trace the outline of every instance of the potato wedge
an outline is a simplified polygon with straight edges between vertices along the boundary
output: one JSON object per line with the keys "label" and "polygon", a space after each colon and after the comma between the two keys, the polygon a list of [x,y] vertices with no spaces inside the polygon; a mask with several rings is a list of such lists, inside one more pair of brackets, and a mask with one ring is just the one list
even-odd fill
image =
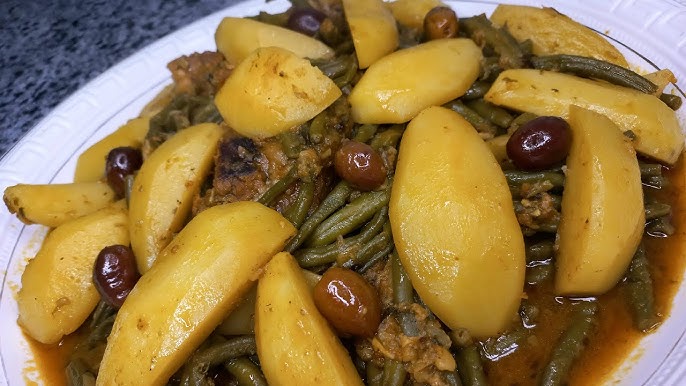
{"label": "potato wedge", "polygon": [[379,59],[396,50],[399,44],[397,27],[395,18],[382,0],[342,0],[346,20],[349,27],[356,53],[359,68],[363,69],[367,68]]}
{"label": "potato wedge", "polygon": [[19,184],[6,188],[3,199],[9,211],[16,214],[21,221],[27,224],[39,224],[51,227],[56,227],[64,223],[104,208],[114,201],[115,194],[108,184],[103,182],[83,182],[79,183],[53,184]]}
{"label": "potato wedge", "polygon": [[407,27],[423,30],[424,19],[427,13],[433,8],[441,6],[445,6],[445,4],[438,0],[397,0],[386,4],[397,21],[401,24]]}
{"label": "potato wedge", "polygon": [[136,118],[129,121],[114,132],[93,145],[83,152],[78,158],[74,178],[74,182],[91,182],[100,180],[105,177],[105,169],[106,159],[109,152],[116,147],[127,146],[136,148],[140,148],[147,133],[149,128],[149,118]]}
{"label": "potato wedge", "polygon": [[572,143],[567,162],[566,178],[561,210],[561,219],[558,231],[559,249],[556,258],[557,270],[555,280],[556,293],[563,295],[588,296],[601,295],[616,285],[627,269],[642,237],[645,219],[640,171],[635,152],[627,139],[608,118],[598,113],[575,106],[570,106],[569,121],[572,131]]}
{"label": "potato wedge", "polygon": [[131,292],[118,313],[99,370],[97,385],[163,385],[207,337],[227,313],[238,304],[258,276],[261,269],[295,232],[295,228],[276,211],[254,202],[238,202],[213,207],[202,212],[190,221],[172,242],[161,252],[159,261],[140,280]]}
{"label": "potato wedge", "polygon": [[552,8],[541,8],[529,6],[499,4],[489,19],[497,26],[506,26],[511,34],[519,41],[531,40],[533,44],[533,53],[537,55],[560,54],[570,54],[591,57],[610,62],[628,68],[628,64],[622,53],[598,33]]}
{"label": "potato wedge", "polygon": [[636,150],[644,155],[671,165],[675,163],[684,148],[684,138],[675,112],[656,97],[635,90],[606,83],[555,72],[527,69],[506,70],[498,76],[485,98],[488,102],[518,110],[541,115],[551,115],[565,118],[569,117],[569,105],[575,105],[604,114],[623,131],[631,130],[637,137],[633,144]]}
{"label": "potato wedge", "polygon": [[326,59],[334,56],[334,51],[321,41],[300,33],[288,29],[254,20],[244,18],[226,17],[220,23],[215,33],[215,39],[218,51],[222,53],[229,62],[235,65],[239,64],[256,49],[266,47],[279,47],[290,51],[299,57],[313,59]]}
{"label": "potato wedge", "polygon": [[467,329],[472,336],[481,338],[495,335],[504,331],[512,321],[520,304],[524,284],[525,258],[523,237],[513,209],[512,198],[503,173],[488,147],[470,124],[457,113],[443,107],[430,107],[422,112],[409,123],[401,141],[396,172],[391,194],[389,216],[397,251],[417,293],[430,309],[451,329]]}
{"label": "potato wedge", "polygon": [[172,237],[183,225],[191,208],[192,200],[211,168],[217,144],[223,132],[218,125],[211,123],[204,123],[183,130],[177,133],[155,150],[145,161],[135,178],[129,204],[131,246],[136,257],[139,271],[143,274],[148,271],[155,261],[159,252],[170,242]]}
{"label": "potato wedge", "polygon": [[315,306],[312,291],[295,259],[287,252],[276,254],[265,268],[264,275],[259,279],[255,316],[255,334],[259,359],[265,376],[270,385],[359,385],[363,384],[349,355],[325,319]]}
{"label": "potato wedge", "polygon": [[331,105],[342,93],[335,83],[309,62],[284,49],[275,47],[257,49],[237,67],[218,92],[215,98],[215,103],[219,111],[229,126],[242,135],[254,138],[264,138],[273,136],[309,120]]}
{"label": "potato wedge", "polygon": [[22,276],[22,286],[17,295],[18,313],[18,322],[29,336],[42,343],[51,344],[59,342],[63,336],[74,332],[88,317],[98,303],[100,296],[93,283],[93,267],[98,253],[106,246],[118,244],[129,245],[128,222],[125,204],[121,202],[80,218],[64,223],[49,233],[37,254],[28,264]]}
{"label": "potato wedge", "polygon": [[367,70],[350,94],[349,99],[352,109],[353,119],[359,123],[404,123],[411,119],[426,107],[443,104],[464,94],[478,77],[482,55],[481,51],[471,39],[440,39],[421,44],[413,47],[397,51],[379,60]]}

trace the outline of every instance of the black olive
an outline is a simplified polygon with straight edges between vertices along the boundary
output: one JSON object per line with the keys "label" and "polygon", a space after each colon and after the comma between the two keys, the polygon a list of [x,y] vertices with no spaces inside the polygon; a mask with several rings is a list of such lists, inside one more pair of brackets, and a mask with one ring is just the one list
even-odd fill
{"label": "black olive", "polygon": [[113,245],[103,248],[96,258],[93,275],[93,280],[96,288],[104,301],[116,308],[120,307],[140,277],[138,272],[134,255],[132,251],[129,247],[122,245]]}
{"label": "black olive", "polygon": [[125,177],[133,173],[140,168],[143,162],[141,151],[131,147],[118,147],[111,150],[108,154],[106,161],[106,175],[108,183],[119,197],[124,197],[125,191]]}
{"label": "black olive", "polygon": [[562,161],[567,157],[571,144],[571,131],[568,123],[561,118],[552,116],[542,116],[534,119],[524,124],[515,131],[507,142],[506,148],[508,156],[517,168],[524,170],[539,170],[548,168]]}

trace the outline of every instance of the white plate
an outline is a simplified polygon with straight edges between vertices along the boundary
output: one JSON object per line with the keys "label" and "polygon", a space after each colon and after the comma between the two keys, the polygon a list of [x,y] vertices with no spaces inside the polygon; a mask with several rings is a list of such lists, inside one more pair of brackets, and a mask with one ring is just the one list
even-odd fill
{"label": "white plate", "polygon": [[[228,15],[239,16],[254,15],[260,10],[275,12],[284,10],[290,4],[284,0],[266,2],[252,0],[221,11],[207,17],[162,39],[115,66],[88,84],[62,103],[22,139],[0,162],[0,189],[19,183],[69,182],[72,178],[77,156],[86,148],[134,116],[170,79],[165,63],[183,54],[215,49],[213,36],[215,29],[222,17]],[[679,80],[678,87],[686,91],[686,6],[672,0],[610,0],[586,2],[566,0],[520,0],[499,2],[552,6],[596,30],[605,32],[622,44],[618,44],[631,63],[647,70],[653,68],[652,64],[626,48],[631,48],[660,68],[670,68]],[[0,383],[16,386],[31,382],[40,382],[28,345],[16,323],[17,309],[15,297],[26,261],[35,254],[47,229],[39,226],[25,226],[3,208],[0,213],[0,268],[3,279],[0,295],[0,357],[2,364]],[[645,338],[609,383],[627,385],[669,385],[686,384],[686,285],[675,296],[671,315],[657,332]],[[493,11],[498,1],[462,1],[450,3],[461,16]],[[678,114],[683,128],[686,120],[686,106]]]}

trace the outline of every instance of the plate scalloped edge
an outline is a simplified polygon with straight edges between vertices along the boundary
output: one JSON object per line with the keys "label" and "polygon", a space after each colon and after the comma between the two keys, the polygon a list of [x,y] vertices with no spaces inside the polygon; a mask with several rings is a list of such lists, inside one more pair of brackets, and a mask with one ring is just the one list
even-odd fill
{"label": "plate scalloped edge", "polygon": [[[195,22],[161,39],[114,66],[83,87],[59,105],[20,140],[0,161],[0,189],[19,183],[48,183],[73,171],[73,159],[78,149],[82,149],[123,123],[117,113],[131,110],[131,99],[140,108],[145,101],[140,98],[149,94],[151,89],[169,81],[170,77],[165,69],[166,63],[179,55],[212,48],[214,30],[224,15],[247,16],[262,10],[276,11],[283,10],[288,4],[286,0],[251,0],[219,11]],[[497,3],[503,3],[552,6],[585,24],[605,32],[620,42],[630,42],[630,46],[648,58],[660,68],[670,67],[677,76],[680,89],[686,91],[686,65],[682,61],[686,54],[686,0],[620,0],[597,2],[573,2],[562,0],[536,1],[529,0],[477,1],[447,1],[456,8],[493,9]],[[0,214],[0,229],[4,230],[0,238],[0,265],[3,281],[0,297],[2,304],[14,302],[15,282],[6,278],[11,275],[16,277],[25,264],[25,257],[19,251],[18,241],[26,227],[4,209]],[[686,339],[682,338],[679,342],[671,342],[672,337],[666,337],[659,343],[674,346],[669,355],[644,382],[652,384],[676,385],[686,378]],[[16,375],[17,368],[11,367],[13,376],[8,376],[6,359],[14,365],[20,362],[4,356],[3,340],[6,340],[7,323],[14,322],[0,313],[0,359],[3,369],[0,373],[0,385],[27,379]],[[682,309],[679,321],[682,334],[686,323],[686,309]],[[682,286],[675,299],[686,304],[686,292]],[[680,118],[683,126],[685,113],[681,111]],[[14,350],[21,350],[28,356],[25,346]],[[612,379],[612,384],[625,382]],[[600,28],[612,25],[609,31]],[[33,228],[32,233],[41,233]]]}

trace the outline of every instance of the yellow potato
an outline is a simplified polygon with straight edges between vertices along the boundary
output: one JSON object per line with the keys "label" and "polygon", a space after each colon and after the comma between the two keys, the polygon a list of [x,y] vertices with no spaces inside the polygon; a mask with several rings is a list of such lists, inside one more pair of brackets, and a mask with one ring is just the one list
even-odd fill
{"label": "yellow potato", "polygon": [[107,155],[113,148],[127,146],[137,148],[141,147],[149,128],[149,118],[136,118],[129,121],[114,132],[93,145],[83,152],[78,158],[74,178],[74,182],[89,182],[101,180],[105,175],[105,167]]}
{"label": "yellow potato", "polygon": [[220,113],[229,126],[242,135],[254,138],[263,138],[273,136],[308,121],[328,107],[341,95],[341,91],[332,80],[307,61],[284,49],[275,47],[269,47],[256,50],[242,62],[236,68],[215,96],[215,103]]}
{"label": "yellow potato", "polygon": [[74,332],[88,317],[98,303],[100,296],[93,284],[93,268],[97,255],[104,247],[117,244],[129,245],[128,224],[125,204],[121,202],[77,219],[65,223],[49,233],[37,255],[29,262],[22,276],[22,286],[17,296],[18,312],[18,322],[28,335],[40,342],[50,344],[59,342],[63,336]]}
{"label": "yellow potato", "polygon": [[489,19],[497,26],[506,26],[510,33],[519,41],[531,40],[533,44],[533,53],[537,55],[562,54],[569,54],[592,57],[597,59],[604,60],[628,68],[628,64],[622,53],[598,33],[551,8],[541,8],[528,6],[500,4]]}
{"label": "yellow potato", "polygon": [[231,310],[240,302],[264,266],[295,232],[293,226],[276,211],[254,202],[239,202],[212,207],[202,212],[192,220],[162,252],[159,261],[140,280],[131,292],[118,313],[99,370],[97,385],[164,385],[170,378]]}
{"label": "yellow potato", "polygon": [[6,205],[11,213],[15,213],[20,220],[27,224],[39,224],[51,227],[56,227],[66,222],[93,212],[105,207],[114,201],[115,194],[108,184],[103,182],[83,182],[79,183],[55,184],[19,184],[6,188],[3,198]]}
{"label": "yellow potato", "polygon": [[174,233],[180,230],[186,220],[191,208],[193,198],[212,166],[216,148],[223,131],[218,125],[211,123],[203,123],[180,131],[166,141],[153,152],[144,163],[135,178],[131,194],[129,206],[131,245],[137,260],[138,269],[142,274],[148,271],[155,261],[159,252],[170,242]]}
{"label": "yellow potato", "polygon": [[521,111],[530,112],[539,115],[551,115],[567,118],[569,113],[569,105],[575,105],[604,114],[623,131],[631,130],[637,137],[633,144],[636,150],[644,155],[669,164],[675,163],[684,148],[684,139],[675,112],[653,95],[645,94],[635,90],[602,82],[560,73],[530,69],[518,69],[501,72],[484,98],[489,102]]}
{"label": "yellow potato", "polygon": [[427,13],[433,8],[441,6],[445,6],[440,0],[397,0],[387,4],[396,20],[401,24],[408,27],[423,30],[424,19]]}
{"label": "yellow potato", "polygon": [[382,57],[396,50],[398,46],[398,33],[395,19],[382,0],[342,0],[346,20],[350,30],[358,62],[359,68],[365,69]]}
{"label": "yellow potato", "polygon": [[363,384],[349,355],[325,319],[315,306],[311,288],[296,261],[288,252],[282,252],[272,258],[259,281],[255,314],[255,334],[259,359],[265,376],[270,385],[310,385],[314,386],[329,385],[359,385]]}
{"label": "yellow potato", "polygon": [[441,107],[429,107],[410,122],[402,138],[390,202],[390,219],[397,251],[417,293],[430,309],[451,329],[467,329],[471,335],[480,338],[497,335],[507,328],[517,313],[524,285],[525,257],[523,237],[513,209],[512,199],[503,173],[487,146],[472,126],[457,113]]}
{"label": "yellow potato", "polygon": [[379,60],[367,70],[350,94],[349,99],[352,109],[353,119],[359,123],[403,123],[408,121],[428,106],[443,104],[464,94],[478,77],[482,55],[481,50],[469,39],[441,39],[432,41],[413,47],[397,51]]}
{"label": "yellow potato", "polygon": [[215,37],[217,48],[229,62],[235,65],[241,62],[255,50],[264,47],[279,47],[290,51],[299,57],[313,59],[326,59],[334,56],[334,51],[325,44],[318,40],[303,34],[281,27],[244,18],[226,17],[221,22],[216,30]]}
{"label": "yellow potato", "polygon": [[571,105],[569,116],[569,121],[572,131],[572,145],[567,161],[565,188],[562,200],[561,219],[558,232],[559,248],[556,258],[557,269],[555,280],[556,292],[562,295],[591,296],[600,295],[614,287],[624,274],[642,237],[645,220],[642,186],[639,167],[635,152],[626,138],[606,116]]}

